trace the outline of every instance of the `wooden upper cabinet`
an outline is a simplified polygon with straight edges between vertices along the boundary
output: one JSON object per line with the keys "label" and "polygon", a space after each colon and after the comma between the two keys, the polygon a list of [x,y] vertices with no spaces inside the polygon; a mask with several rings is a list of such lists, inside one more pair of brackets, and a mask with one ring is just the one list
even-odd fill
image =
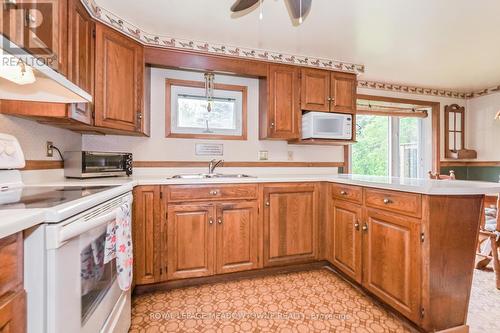
{"label": "wooden upper cabinet", "polygon": [[301,72],[301,108],[305,111],[333,112],[344,113],[355,113],[356,109],[356,76],[352,74],[342,73],[318,69],[303,68]]}
{"label": "wooden upper cabinet", "polygon": [[169,280],[207,276],[214,275],[215,239],[215,230],[216,226],[215,221],[216,216],[215,207],[209,204],[194,204],[174,205],[168,206],[167,239],[167,276]]}
{"label": "wooden upper cabinet", "polygon": [[285,140],[300,138],[300,132],[299,127],[301,114],[300,107],[300,96],[299,76],[300,70],[298,67],[283,65],[270,64],[269,67],[267,80],[261,80],[260,97],[260,139],[280,139]]}
{"label": "wooden upper cabinet", "polygon": [[330,111],[334,112],[343,113],[355,113],[356,109],[356,76],[352,74],[332,72],[331,75],[331,104]]}
{"label": "wooden upper cabinet", "polygon": [[313,184],[288,184],[276,186],[264,186],[264,266],[270,266],[309,261],[317,258],[318,237],[317,196],[316,186]]}
{"label": "wooden upper cabinet", "polygon": [[219,274],[249,270],[258,268],[259,262],[258,211],[257,201],[247,201],[245,202],[223,203],[217,205],[216,258],[216,273]]}
{"label": "wooden upper cabinet", "polygon": [[421,259],[420,220],[410,218],[374,209],[367,209],[366,218],[366,223],[363,227],[364,231],[363,240],[364,271],[363,278],[363,286],[391,306],[416,323],[420,320],[421,288]]}
{"label": "wooden upper cabinet", "polygon": [[331,207],[331,213],[327,224],[328,238],[330,241],[330,254],[329,261],[354,280],[360,283],[362,278],[361,233],[361,228],[362,210],[361,206],[346,201],[334,200]]}
{"label": "wooden upper cabinet", "polygon": [[44,63],[65,76],[67,69],[67,9],[68,0],[33,0],[31,1],[18,1],[14,4],[7,4],[5,0],[2,3],[2,23],[0,28],[0,32],[16,44],[39,58],[44,59]]}
{"label": "wooden upper cabinet", "polygon": [[302,110],[320,111],[327,112],[330,110],[330,72],[322,70],[306,68],[303,68],[301,74],[301,104]]}
{"label": "wooden upper cabinet", "polygon": [[160,186],[139,186],[134,189],[133,218],[133,222],[134,276],[135,283],[139,285],[161,282],[161,276],[164,271],[161,260],[160,251],[162,242],[161,238],[162,232],[161,206],[160,195]]}
{"label": "wooden upper cabinet", "polygon": [[[94,95],[94,56],[95,46],[93,34],[94,34],[94,22],[82,4],[79,0],[69,0],[68,5],[68,71],[67,75],[68,79],[90,94]],[[76,105],[72,115],[74,119],[88,124],[92,124],[92,103],[82,103]]]}
{"label": "wooden upper cabinet", "polygon": [[143,47],[138,43],[118,32],[101,24],[96,24],[95,67],[95,93],[94,97],[95,103],[94,109],[96,126],[138,133],[142,133],[146,130],[143,122],[144,112],[143,98],[144,86],[144,62]]}

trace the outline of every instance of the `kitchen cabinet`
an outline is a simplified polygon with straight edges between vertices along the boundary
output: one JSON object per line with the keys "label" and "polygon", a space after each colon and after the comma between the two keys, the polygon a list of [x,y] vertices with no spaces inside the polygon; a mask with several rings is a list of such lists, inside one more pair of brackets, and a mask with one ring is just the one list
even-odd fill
{"label": "kitchen cabinet", "polygon": [[300,100],[299,67],[284,65],[270,64],[268,68],[268,78],[260,80],[260,117],[260,123],[259,130],[261,139],[272,139],[287,140],[298,139],[300,136],[300,125],[301,121]]}
{"label": "kitchen cabinet", "polygon": [[363,286],[388,304],[413,321],[419,321],[421,314],[420,304],[421,286],[421,225],[420,220],[410,218],[374,209],[367,209],[366,216],[366,221],[363,227],[364,232],[363,247],[364,270],[363,279]]}
{"label": "kitchen cabinet", "polygon": [[263,190],[264,210],[264,266],[272,266],[310,261],[317,258],[318,237],[317,194],[317,184],[282,184],[280,185],[265,185]]}
{"label": "kitchen cabinet", "polygon": [[134,264],[134,280],[136,284],[140,285],[160,282],[165,273],[164,270],[163,258],[161,258],[162,235],[162,222],[160,194],[160,186],[139,186],[134,189],[133,218],[133,234]]}
{"label": "kitchen cabinet", "polygon": [[[79,0],[69,0],[68,5],[68,67],[67,78],[91,95],[93,95],[94,89],[94,53],[95,49],[94,36],[94,23],[91,17],[85,8]],[[92,103],[82,103],[75,106],[75,111],[74,118],[86,124],[92,125]]]}
{"label": "kitchen cabinet", "polygon": [[23,48],[40,59],[43,59],[44,63],[65,76],[67,69],[67,26],[68,0],[34,0],[30,1],[17,2],[12,4],[2,3],[2,24],[0,32],[8,38],[18,46]]}
{"label": "kitchen cabinet", "polygon": [[0,272],[0,332],[17,332],[21,333],[26,332],[26,296],[23,285],[23,235],[20,231],[19,233],[5,237],[0,240],[0,261],[2,265]]}
{"label": "kitchen cabinet", "polygon": [[217,221],[216,234],[216,273],[221,274],[233,272],[249,270],[258,268],[259,261],[258,259],[259,251],[258,204],[254,201],[247,201],[243,202],[221,203],[216,206],[216,217]]}
{"label": "kitchen cabinet", "polygon": [[361,250],[362,252],[361,235],[362,207],[343,200],[334,200],[331,205],[331,214],[327,224],[328,236],[330,240],[330,255],[327,259],[340,270],[357,282],[361,284],[362,274],[362,261]]}
{"label": "kitchen cabinet", "polygon": [[352,74],[322,70],[318,69],[303,68],[301,71],[301,110],[310,111],[346,113],[354,114],[356,111],[356,76]]}
{"label": "kitchen cabinet", "polygon": [[167,276],[169,280],[196,277],[209,276],[214,274],[215,244],[216,212],[214,206],[209,204],[192,203],[190,204],[177,204],[168,207],[167,236]]}
{"label": "kitchen cabinet", "polygon": [[118,32],[101,24],[96,24],[95,51],[95,71],[94,108],[95,126],[140,134],[147,134],[144,118],[144,76],[145,66],[143,52],[143,48],[140,44]]}

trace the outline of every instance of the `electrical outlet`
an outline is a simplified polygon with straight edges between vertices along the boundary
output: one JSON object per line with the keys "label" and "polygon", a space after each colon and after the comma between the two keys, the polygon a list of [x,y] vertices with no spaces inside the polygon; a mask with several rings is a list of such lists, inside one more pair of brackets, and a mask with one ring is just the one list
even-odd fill
{"label": "electrical outlet", "polygon": [[294,157],[293,151],[288,151],[288,161],[293,161]]}
{"label": "electrical outlet", "polygon": [[259,160],[268,160],[268,151],[259,151]]}
{"label": "electrical outlet", "polygon": [[53,157],[53,153],[54,153],[52,146],[53,146],[53,142],[49,141],[47,141],[46,146],[46,156],[49,157]]}

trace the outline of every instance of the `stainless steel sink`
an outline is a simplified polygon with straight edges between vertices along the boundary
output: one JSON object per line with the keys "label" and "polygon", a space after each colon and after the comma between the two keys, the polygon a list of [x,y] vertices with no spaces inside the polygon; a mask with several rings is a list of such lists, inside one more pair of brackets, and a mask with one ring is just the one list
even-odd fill
{"label": "stainless steel sink", "polygon": [[204,179],[225,178],[253,178],[255,177],[249,175],[243,174],[217,174],[219,173],[209,174],[201,173],[199,174],[180,174],[170,177],[170,179]]}

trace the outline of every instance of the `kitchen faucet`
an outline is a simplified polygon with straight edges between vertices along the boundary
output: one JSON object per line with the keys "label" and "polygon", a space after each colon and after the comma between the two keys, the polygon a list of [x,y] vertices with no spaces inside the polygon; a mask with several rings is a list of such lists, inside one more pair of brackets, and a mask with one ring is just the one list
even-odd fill
{"label": "kitchen faucet", "polygon": [[216,167],[221,166],[223,165],[224,161],[222,160],[216,160],[214,159],[209,162],[208,170],[209,168],[209,175],[211,175],[213,174]]}

